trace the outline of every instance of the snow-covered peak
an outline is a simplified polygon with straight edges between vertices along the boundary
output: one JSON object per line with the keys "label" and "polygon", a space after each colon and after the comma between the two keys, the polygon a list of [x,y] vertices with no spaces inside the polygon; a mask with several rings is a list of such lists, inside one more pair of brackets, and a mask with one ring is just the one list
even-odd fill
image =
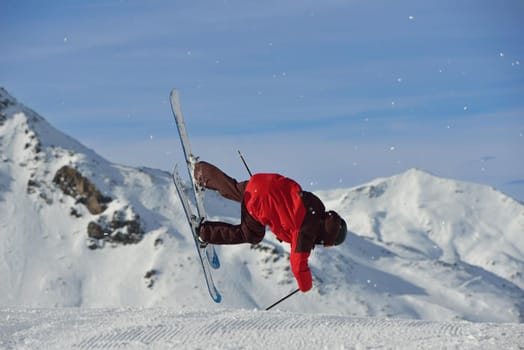
{"label": "snow-covered peak", "polygon": [[[343,213],[349,217],[350,227],[361,235],[375,239],[380,242],[386,242],[416,247],[416,253],[426,258],[437,259],[451,263],[462,260],[511,279],[523,289],[524,277],[521,273],[524,269],[522,261],[508,257],[514,254],[521,257],[524,252],[524,205],[491,187],[439,177],[418,169],[411,169],[403,173],[389,178],[379,179],[347,191],[340,201],[334,203]],[[325,195],[329,198],[333,197],[340,199],[339,195],[328,191]]]}
{"label": "snow-covered peak", "polygon": [[[11,148],[3,149],[5,151],[4,155],[16,156],[19,157],[29,148],[34,152],[38,153],[43,150],[45,156],[53,151],[45,151],[49,149],[61,151],[67,151],[67,153],[78,153],[83,156],[88,156],[99,161],[101,158],[92,151],[74,139],[56,129],[43,118],[31,109],[19,102],[3,88],[0,88],[0,126],[4,126],[3,139],[16,139],[15,143],[11,142]],[[76,160],[72,157],[71,161]]]}
{"label": "snow-covered peak", "polygon": [[4,89],[6,88],[0,87],[0,105],[5,106],[9,105],[16,104],[17,100]]}

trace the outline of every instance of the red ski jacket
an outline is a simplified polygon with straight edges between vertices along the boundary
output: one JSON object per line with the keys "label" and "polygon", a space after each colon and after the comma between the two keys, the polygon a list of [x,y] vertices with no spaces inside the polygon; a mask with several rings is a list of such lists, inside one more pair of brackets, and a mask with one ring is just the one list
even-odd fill
{"label": "red ski jacket", "polygon": [[307,291],[311,289],[312,285],[312,279],[311,272],[308,265],[308,260],[311,248],[305,249],[298,247],[301,230],[306,214],[306,209],[303,203],[302,196],[302,190],[299,184],[290,179],[278,174],[255,174],[249,181],[246,187],[244,195],[244,203],[248,211],[253,218],[262,224],[269,227],[274,234],[281,240],[291,244],[290,262],[292,271],[297,281],[299,287],[301,291]]}

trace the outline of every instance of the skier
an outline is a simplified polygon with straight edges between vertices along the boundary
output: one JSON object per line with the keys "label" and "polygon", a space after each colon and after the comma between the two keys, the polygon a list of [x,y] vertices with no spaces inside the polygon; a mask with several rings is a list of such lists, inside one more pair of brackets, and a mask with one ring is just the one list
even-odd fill
{"label": "skier", "polygon": [[302,292],[306,292],[312,288],[312,278],[308,263],[309,254],[316,244],[323,244],[326,248],[341,244],[345,240],[347,232],[346,222],[334,211],[326,211],[324,206],[320,199],[310,192],[303,191],[298,183],[279,174],[255,174],[248,181],[238,182],[213,165],[203,161],[195,164],[194,175],[197,186],[217,191],[224,197],[241,203],[241,224],[235,225],[223,222],[209,221],[201,222],[197,230],[198,238],[201,243],[222,244],[259,243],[265,235],[265,226],[268,226],[280,241],[284,241],[291,244],[290,262],[292,271]]}

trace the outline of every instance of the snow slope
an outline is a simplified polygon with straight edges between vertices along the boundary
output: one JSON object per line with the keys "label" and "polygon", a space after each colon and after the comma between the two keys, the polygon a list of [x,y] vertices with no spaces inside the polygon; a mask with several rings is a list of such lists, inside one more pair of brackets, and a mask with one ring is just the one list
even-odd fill
{"label": "snow slope", "polygon": [[[288,247],[278,243],[269,232],[262,244],[218,247],[222,268],[213,275],[225,299],[220,305],[214,304],[207,295],[182,210],[168,173],[152,169],[128,167],[111,163],[54,128],[33,111],[18,102],[4,90],[0,89],[0,277],[0,307],[111,307],[168,307],[184,313],[223,310],[264,308],[297,287],[288,265]],[[417,169],[411,169],[400,175],[385,179],[379,179],[355,188],[317,192],[328,208],[339,211],[345,217],[352,232],[343,246],[327,249],[319,247],[313,251],[310,261],[315,287],[311,292],[298,294],[279,306],[282,310],[359,317],[398,318],[447,321],[462,320],[481,322],[522,322],[524,318],[524,205],[489,187],[440,178]],[[102,213],[92,213],[81,199],[65,194],[54,181],[55,175],[64,165],[74,168],[111,201]],[[210,218],[238,222],[239,206],[209,191],[205,200]],[[143,233],[133,244],[115,238],[129,236],[129,230],[117,228],[96,239],[87,237],[91,223],[107,224],[104,230],[111,228],[116,218],[123,222],[135,222]]]}
{"label": "snow slope", "polygon": [[56,309],[0,310],[0,348],[5,349],[169,349],[377,349],[487,349],[499,350],[522,349],[524,345],[524,324],[516,324],[391,320],[371,318],[357,318],[320,314],[315,315],[284,312],[269,312],[238,310],[232,311],[188,312],[180,313],[173,309]]}

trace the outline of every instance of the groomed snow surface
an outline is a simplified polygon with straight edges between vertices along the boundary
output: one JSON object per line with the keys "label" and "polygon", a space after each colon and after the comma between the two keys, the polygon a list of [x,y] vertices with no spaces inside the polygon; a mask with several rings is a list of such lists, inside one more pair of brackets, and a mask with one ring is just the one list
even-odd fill
{"label": "groomed snow surface", "polygon": [[90,309],[72,308],[68,309],[43,309],[27,310],[5,309],[0,312],[0,348],[5,349],[204,349],[444,349],[524,349],[524,324],[448,322],[381,319],[293,313],[274,311],[251,311],[247,310],[179,313],[172,309]]}

